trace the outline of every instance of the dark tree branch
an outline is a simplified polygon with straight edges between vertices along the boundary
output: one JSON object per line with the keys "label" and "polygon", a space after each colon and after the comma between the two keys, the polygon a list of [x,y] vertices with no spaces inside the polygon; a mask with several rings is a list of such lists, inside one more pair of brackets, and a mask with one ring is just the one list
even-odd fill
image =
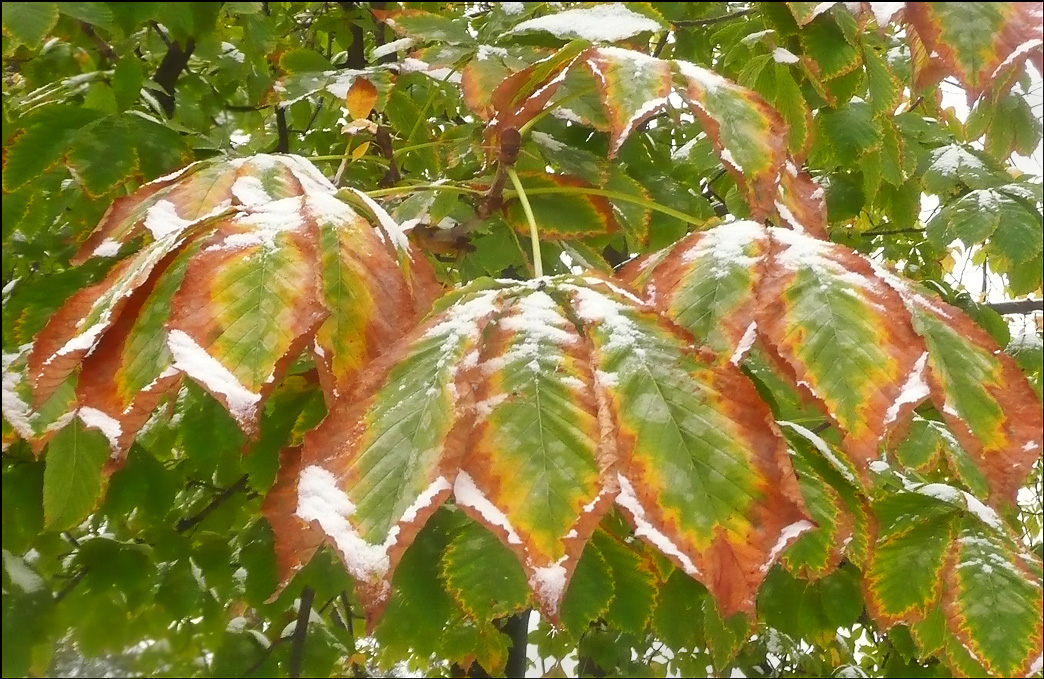
{"label": "dark tree branch", "polygon": [[378,184],[381,187],[389,187],[395,185],[400,179],[400,174],[394,156],[391,137],[390,130],[387,126],[382,125],[377,128],[375,136],[375,143],[381,149],[383,157],[389,162],[389,168]]}
{"label": "dark tree branch", "polygon": [[287,126],[285,108],[276,106],[276,117],[278,140],[274,152],[281,153],[289,153],[289,131]]}
{"label": "dark tree branch", "polygon": [[[345,67],[358,70],[366,67],[367,65],[364,48],[364,33],[361,27],[355,21],[351,21],[350,26],[352,38],[352,42],[347,51],[347,59]],[[359,3],[355,2],[337,2],[346,13],[351,14],[359,7]]]}
{"label": "dark tree branch", "polygon": [[505,670],[505,677],[524,677],[526,672],[527,660],[528,630],[531,611],[527,610],[522,613],[509,617],[501,630],[512,640],[512,645],[509,650]]}
{"label": "dark tree branch", "polygon": [[1024,299],[991,303],[987,303],[986,306],[1000,314],[1029,314],[1038,311],[1044,311],[1044,299]]}
{"label": "dark tree branch", "polygon": [[77,574],[56,593],[55,598],[56,601],[61,601],[83,580],[87,573],[86,568],[76,573]]}
{"label": "dark tree branch", "polygon": [[80,26],[85,35],[91,38],[103,58],[103,64],[117,59],[117,55],[112,46],[99,36],[92,25],[86,22],[80,22]]}
{"label": "dark tree branch", "polygon": [[284,643],[291,640],[293,636],[285,636],[279,638],[272,642],[264,651],[255,663],[240,676],[244,677],[248,677],[260,668],[263,663],[270,657],[275,649]]}
{"label": "dark tree branch", "polygon": [[[157,93],[157,97],[168,118],[172,117],[175,109],[175,87],[178,79],[187,66],[189,60],[196,46],[195,39],[189,38],[184,47],[178,42],[169,42],[169,47],[164,57],[153,76],[153,80],[160,85],[163,91]],[[162,30],[159,35],[163,35]]]}
{"label": "dark tree branch", "polygon": [[302,591],[298,613],[296,626],[292,635],[292,642],[288,673],[292,679],[296,679],[300,677],[307,628],[315,592],[311,587],[305,587]]}
{"label": "dark tree branch", "polygon": [[233,484],[214,497],[208,505],[191,517],[187,517],[178,521],[176,525],[176,529],[179,533],[185,532],[199,524],[233,495],[247,488],[248,476],[245,474]]}

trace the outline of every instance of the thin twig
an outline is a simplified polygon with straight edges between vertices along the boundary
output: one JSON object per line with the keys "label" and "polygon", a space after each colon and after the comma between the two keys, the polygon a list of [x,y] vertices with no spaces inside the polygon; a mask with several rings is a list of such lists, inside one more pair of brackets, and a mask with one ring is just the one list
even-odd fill
{"label": "thin twig", "polygon": [[213,499],[208,505],[191,517],[187,517],[179,520],[176,526],[177,533],[185,532],[199,524],[233,495],[245,489],[249,478],[245,473],[233,484],[224,490]]}
{"label": "thin twig", "polygon": [[1028,314],[1039,311],[1044,311],[1044,299],[1025,299],[988,303],[984,305],[1000,314]]}
{"label": "thin twig", "polygon": [[302,591],[296,625],[292,637],[292,644],[288,672],[289,677],[296,679],[301,676],[301,668],[304,651],[304,644],[307,632],[307,628],[315,592],[311,587],[305,587]]}

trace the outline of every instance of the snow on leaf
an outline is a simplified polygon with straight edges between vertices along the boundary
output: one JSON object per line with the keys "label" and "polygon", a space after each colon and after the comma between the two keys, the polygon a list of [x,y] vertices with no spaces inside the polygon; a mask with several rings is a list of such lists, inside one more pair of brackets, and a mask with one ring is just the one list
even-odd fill
{"label": "snow on leaf", "polygon": [[[768,237],[762,226],[752,222],[740,221],[692,234],[674,245],[665,259],[661,259],[642,280],[645,293],[657,308],[693,334],[697,344],[711,348],[722,358],[734,357],[754,320],[755,288],[759,271],[768,248]],[[636,262],[628,265],[620,274],[626,281],[638,276],[640,263]]]}
{"label": "snow on leaf", "polygon": [[593,48],[583,56],[584,61],[599,81],[602,99],[612,124],[609,155],[610,159],[616,155],[624,140],[646,120],[666,108],[668,104],[667,98],[672,89],[671,82],[672,77],[670,63],[635,51],[618,48]]}
{"label": "snow on leaf", "polygon": [[655,32],[663,29],[661,22],[649,16],[635,12],[621,3],[609,3],[582,8],[572,9],[524,21],[516,25],[510,33],[545,32],[561,39],[581,39],[593,42],[615,42],[624,40],[645,32]]}
{"label": "snow on leaf", "polygon": [[[910,26],[908,34],[914,32],[924,47],[946,71],[957,78],[967,92],[969,101],[974,101],[997,80],[1006,89],[1012,82],[1011,73],[1034,51],[1039,52],[1043,43],[1041,35],[1044,12],[1038,3],[1028,2],[1006,3],[907,3],[905,16]],[[923,72],[917,84],[922,87],[932,84]]]}
{"label": "snow on leaf", "polygon": [[619,503],[635,524],[638,534],[672,558],[683,569],[706,584],[727,613],[751,609],[758,584],[783,547],[811,527],[781,440],[749,383],[731,366],[716,366],[690,352],[673,330],[656,323],[656,316],[638,308],[607,286],[567,287],[574,296],[576,311],[594,344],[593,358],[599,370],[614,376],[614,383],[605,390],[617,423],[617,442],[621,461]]}
{"label": "snow on leaf", "polygon": [[[920,338],[914,333],[898,295],[876,276],[867,262],[843,248],[777,228],[771,232],[776,245],[759,288],[758,330],[793,374],[795,382],[809,390],[845,434],[843,449],[860,470],[877,457],[879,442],[895,424],[888,411],[902,397],[904,384],[924,350]],[[911,401],[898,415],[905,415],[918,401]]]}
{"label": "snow on leaf", "polygon": [[676,70],[686,81],[685,95],[694,113],[699,119],[727,168],[744,191],[754,220],[761,220],[774,211],[780,173],[786,158],[786,126],[779,114],[759,95],[712,72],[685,61],[673,61]]}

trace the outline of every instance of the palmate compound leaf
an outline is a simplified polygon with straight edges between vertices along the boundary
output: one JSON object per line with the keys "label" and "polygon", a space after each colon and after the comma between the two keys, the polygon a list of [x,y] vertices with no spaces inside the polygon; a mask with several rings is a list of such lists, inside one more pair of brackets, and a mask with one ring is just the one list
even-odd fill
{"label": "palmate compound leaf", "polygon": [[[276,384],[290,362],[307,347],[314,354],[320,378],[330,400],[351,387],[352,375],[413,323],[429,307],[436,285],[425,260],[412,256],[398,226],[375,204],[367,204],[381,228],[375,228],[333,194],[333,187],[305,160],[292,156],[259,156],[246,159],[200,163],[144,188],[113,206],[81,252],[84,257],[114,254],[123,244],[143,238],[145,246],[115,266],[101,283],[76,293],[52,318],[28,351],[25,372],[39,416],[23,408],[10,416],[31,421],[19,431],[42,441],[51,432],[39,431],[45,406],[72,379],[82,420],[106,434],[118,460],[153,409],[186,373],[219,399],[248,434],[256,431],[259,403]],[[17,361],[5,361],[5,385],[19,383]]]}
{"label": "palmate compound leaf", "polygon": [[[905,16],[909,25],[908,33],[914,33],[941,68],[931,70],[940,76],[946,73],[954,75],[967,91],[969,101],[975,100],[997,80],[1006,88],[1012,81],[1011,75],[1027,57],[1042,50],[1042,24],[1044,12],[1037,2],[975,3],[916,2],[906,3]],[[919,86],[932,85],[926,78],[920,77]]]}
{"label": "palmate compound leaf", "polygon": [[864,476],[871,461],[879,458],[881,444],[898,445],[913,409],[929,397],[990,488],[993,503],[1011,502],[1041,450],[1042,417],[1040,403],[1018,366],[964,313],[915,289],[913,285],[843,247],[784,230],[768,228],[749,222],[735,222],[688,236],[666,251],[630,263],[621,274],[643,288],[645,298],[692,334],[697,344],[711,347],[723,362],[739,363],[755,341],[771,355],[794,388],[813,397],[844,434],[842,449],[859,474]]}
{"label": "palmate compound leaf", "polygon": [[759,582],[787,545],[811,527],[783,443],[753,388],[733,366],[721,366],[690,350],[685,334],[625,291],[603,279],[566,277],[525,283],[477,283],[451,296],[443,308],[371,366],[354,398],[341,401],[322,425],[307,436],[299,460],[284,469],[264,508],[275,531],[285,578],[307,561],[322,540],[337,546],[373,621],[385,605],[395,565],[424,521],[452,492],[456,506],[494,533],[518,557],[535,598],[552,620],[569,608],[568,583],[586,543],[614,499],[642,537],[690,575],[704,582],[727,613],[751,609]]}
{"label": "palmate compound leaf", "polygon": [[[524,126],[545,110],[583,125],[610,132],[608,157],[614,157],[625,140],[651,117],[668,108],[671,93],[680,95],[703,125],[725,167],[732,173],[744,194],[754,220],[777,214],[784,225],[800,225],[816,235],[824,235],[825,213],[822,189],[787,156],[787,126],[780,114],[757,93],[694,64],[683,61],[662,60],[637,51],[613,47],[584,47],[584,43],[571,43],[557,52],[526,68],[505,76],[489,98],[474,96],[465,99],[475,112],[490,122],[485,131],[489,157],[493,157],[503,131]],[[494,71],[480,65],[491,58],[487,48],[466,66],[491,75]]]}
{"label": "palmate compound leaf", "polygon": [[1023,676],[1033,673],[1041,655],[1043,634],[1040,561],[1007,532],[999,516],[972,496],[945,484],[919,484],[904,479],[905,490],[878,501],[873,508],[879,524],[879,536],[863,581],[870,612],[885,628],[900,622],[910,625],[913,637],[925,654],[940,652],[954,671],[967,675]]}

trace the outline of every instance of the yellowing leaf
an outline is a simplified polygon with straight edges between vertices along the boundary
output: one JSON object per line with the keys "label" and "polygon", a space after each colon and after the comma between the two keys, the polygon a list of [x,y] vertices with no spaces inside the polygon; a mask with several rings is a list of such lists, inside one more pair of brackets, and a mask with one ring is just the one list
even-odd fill
{"label": "yellowing leaf", "polygon": [[376,87],[369,81],[363,78],[359,78],[351,83],[346,96],[346,101],[348,112],[352,119],[364,119],[368,117],[378,99],[378,92]]}
{"label": "yellowing leaf", "polygon": [[[1043,13],[1038,4],[1029,2],[991,3],[908,3],[905,12],[906,18],[927,51],[936,57],[946,71],[956,77],[967,91],[970,102],[975,99],[995,81],[1006,79],[1005,88],[1011,84],[1010,74],[1035,50],[1041,51],[1040,39]],[[921,72],[919,85],[935,84],[927,79],[935,74]]]}

